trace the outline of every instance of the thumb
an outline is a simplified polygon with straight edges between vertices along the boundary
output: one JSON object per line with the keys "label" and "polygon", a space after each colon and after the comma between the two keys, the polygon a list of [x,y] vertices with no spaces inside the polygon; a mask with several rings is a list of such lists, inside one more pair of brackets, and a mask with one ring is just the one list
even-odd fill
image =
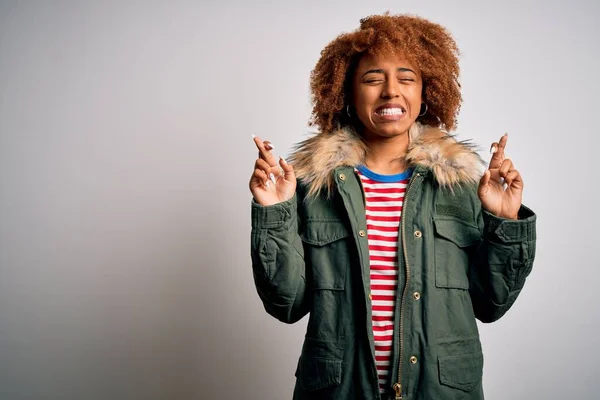
{"label": "thumb", "polygon": [[285,180],[290,181],[295,181],[295,174],[292,166],[286,162],[283,158],[284,157],[280,157],[279,162],[280,165],[283,170]]}
{"label": "thumb", "polygon": [[478,194],[481,196],[486,194],[489,188],[488,187],[489,182],[491,177],[491,173],[489,169],[486,169],[480,181],[478,190]]}

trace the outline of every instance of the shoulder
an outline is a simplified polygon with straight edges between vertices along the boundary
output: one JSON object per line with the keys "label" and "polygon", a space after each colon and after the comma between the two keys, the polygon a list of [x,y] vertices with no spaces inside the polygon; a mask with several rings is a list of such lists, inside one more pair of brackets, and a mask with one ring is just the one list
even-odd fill
{"label": "shoulder", "polygon": [[316,220],[337,220],[344,219],[345,209],[343,202],[336,188],[330,192],[326,190],[322,190],[315,194],[310,193],[311,187],[309,183],[304,183],[298,180],[296,190],[297,202],[299,217],[304,220],[309,219]]}
{"label": "shoulder", "polygon": [[434,214],[436,218],[449,218],[461,220],[467,223],[476,225],[481,211],[481,203],[477,193],[477,184],[460,184],[451,188],[435,185],[434,194]]}

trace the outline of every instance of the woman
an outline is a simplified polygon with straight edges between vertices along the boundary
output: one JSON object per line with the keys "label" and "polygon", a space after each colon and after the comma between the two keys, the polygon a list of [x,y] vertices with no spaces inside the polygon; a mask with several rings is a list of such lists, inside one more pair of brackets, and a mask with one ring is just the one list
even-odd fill
{"label": "woman", "polygon": [[309,313],[308,327],[296,373],[294,399],[482,399],[483,358],[476,321],[491,322],[500,318],[513,304],[531,270],[535,251],[535,214],[521,204],[523,185],[521,175],[505,154],[507,134],[491,145],[493,155],[488,168],[468,143],[456,141],[448,132],[454,129],[461,101],[457,46],[445,28],[418,17],[382,15],[365,18],[357,31],[339,36],[324,49],[310,79],[314,106],[312,123],[319,127],[319,133],[298,145],[289,161],[274,159],[271,143],[253,138],[260,152],[249,184],[252,195],[252,259],[256,288],[267,312],[282,321],[292,324]]}

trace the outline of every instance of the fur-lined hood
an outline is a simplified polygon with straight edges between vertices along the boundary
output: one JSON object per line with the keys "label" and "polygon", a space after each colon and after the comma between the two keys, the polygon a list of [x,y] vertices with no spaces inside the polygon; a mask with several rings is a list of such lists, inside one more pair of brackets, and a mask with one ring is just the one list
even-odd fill
{"label": "fur-lined hood", "polygon": [[[402,154],[398,157],[404,156],[409,167],[423,166],[432,171],[435,178],[439,185],[451,189],[462,184],[477,182],[481,177],[485,163],[475,151],[474,146],[467,141],[458,141],[451,135],[441,129],[415,123],[409,130],[410,142],[406,156]],[[367,146],[351,128],[344,128],[330,133],[320,133],[298,144],[289,159],[300,182],[307,186],[309,197],[316,196],[321,190],[326,189],[330,193],[334,184],[333,172],[337,167],[348,166],[355,167],[364,163],[368,150]]]}

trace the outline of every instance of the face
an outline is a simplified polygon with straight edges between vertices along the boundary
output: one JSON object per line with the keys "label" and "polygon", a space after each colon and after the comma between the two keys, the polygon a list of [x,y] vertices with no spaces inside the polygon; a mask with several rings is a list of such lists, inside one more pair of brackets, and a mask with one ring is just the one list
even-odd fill
{"label": "face", "polygon": [[364,126],[363,134],[367,139],[390,138],[405,134],[417,118],[420,111],[423,85],[420,73],[415,66],[400,56],[376,57],[378,56],[365,55],[360,60],[355,73],[353,85],[353,107],[357,116]]}

